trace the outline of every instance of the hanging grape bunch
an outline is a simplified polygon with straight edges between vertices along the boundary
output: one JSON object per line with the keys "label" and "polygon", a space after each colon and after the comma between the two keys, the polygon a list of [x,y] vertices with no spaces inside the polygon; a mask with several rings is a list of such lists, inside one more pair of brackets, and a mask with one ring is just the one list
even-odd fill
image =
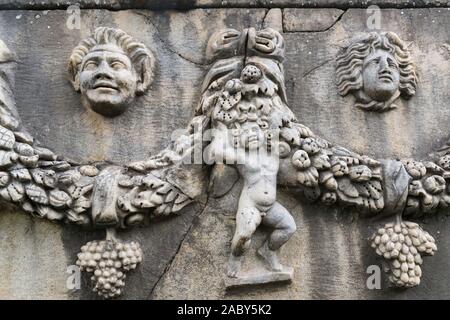
{"label": "hanging grape bunch", "polygon": [[125,282],[126,272],[135,269],[138,263],[142,262],[142,252],[139,243],[133,241],[125,243],[115,240],[91,241],[82,247],[76,263],[82,271],[93,273],[91,280],[94,285],[93,291],[105,298],[113,298],[121,295]]}
{"label": "hanging grape bunch", "polygon": [[422,272],[420,265],[423,263],[421,254],[433,255],[437,248],[434,238],[427,232],[422,229],[418,224],[411,222],[402,222],[398,224],[390,223],[379,229],[372,237],[372,241],[371,245],[375,250],[378,255],[383,257],[390,262],[391,273],[389,279],[394,286],[401,287],[411,287],[419,285]]}

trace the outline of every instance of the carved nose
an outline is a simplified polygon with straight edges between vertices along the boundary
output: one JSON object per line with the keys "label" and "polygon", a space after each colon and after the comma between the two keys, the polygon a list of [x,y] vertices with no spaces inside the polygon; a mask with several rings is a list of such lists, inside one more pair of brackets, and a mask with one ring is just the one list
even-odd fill
{"label": "carved nose", "polygon": [[389,68],[388,69],[388,65],[387,61],[382,60],[380,61],[380,65],[379,72],[382,73],[388,73],[390,74],[391,72]]}
{"label": "carved nose", "polygon": [[104,70],[99,71],[95,76],[96,81],[97,80],[106,79],[111,80],[112,78],[112,77],[109,73]]}

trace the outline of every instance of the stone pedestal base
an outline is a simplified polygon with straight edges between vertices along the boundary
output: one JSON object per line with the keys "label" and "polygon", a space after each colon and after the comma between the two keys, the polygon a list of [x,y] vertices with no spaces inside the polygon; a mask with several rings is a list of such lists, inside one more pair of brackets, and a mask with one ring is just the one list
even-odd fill
{"label": "stone pedestal base", "polygon": [[285,267],[282,271],[276,272],[260,269],[249,271],[240,274],[235,278],[226,277],[225,284],[227,290],[243,287],[248,287],[248,286],[268,284],[277,283],[282,283],[284,282],[289,283],[293,280],[294,271],[292,267]]}

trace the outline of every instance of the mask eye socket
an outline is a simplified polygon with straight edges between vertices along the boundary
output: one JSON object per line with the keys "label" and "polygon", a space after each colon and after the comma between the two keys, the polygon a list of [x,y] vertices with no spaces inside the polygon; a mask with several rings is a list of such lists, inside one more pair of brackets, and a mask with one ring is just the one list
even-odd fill
{"label": "mask eye socket", "polygon": [[87,61],[84,65],[83,67],[83,71],[95,70],[98,66],[97,62],[93,61]]}
{"label": "mask eye socket", "polygon": [[122,70],[127,68],[125,64],[119,61],[114,61],[111,63],[111,67],[115,70]]}
{"label": "mask eye socket", "polygon": [[380,59],[378,58],[374,58],[376,59],[372,59],[369,63],[369,64],[374,65],[378,65],[380,61]]}
{"label": "mask eye socket", "polygon": [[397,66],[396,62],[391,59],[388,59],[388,63],[389,67],[393,68],[398,69],[398,64]]}

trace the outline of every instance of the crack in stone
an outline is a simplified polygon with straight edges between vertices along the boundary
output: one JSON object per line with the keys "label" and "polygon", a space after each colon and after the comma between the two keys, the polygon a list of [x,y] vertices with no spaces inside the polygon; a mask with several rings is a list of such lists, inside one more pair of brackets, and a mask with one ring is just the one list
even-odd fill
{"label": "crack in stone", "polygon": [[316,66],[312,68],[303,74],[302,77],[303,78],[307,77],[307,76],[319,68],[328,63],[332,61],[333,60],[335,59],[331,58],[329,59],[328,59]]}
{"label": "crack in stone", "polygon": [[340,22],[345,13],[347,13],[348,9],[345,9],[338,17],[331,26],[325,29],[326,30],[319,31],[321,32],[325,32],[329,30],[335,26],[338,22]]}
{"label": "crack in stone", "polygon": [[265,9],[265,13],[261,23],[260,29],[263,29],[264,28],[267,16],[269,14],[270,10],[271,9]]}
{"label": "crack in stone", "polygon": [[[342,12],[330,26],[322,30],[318,30],[308,31],[307,30],[303,31],[284,31],[284,15],[283,13],[282,16],[283,21],[282,19],[283,25],[282,23],[284,33],[311,33],[326,32],[333,28],[337,23],[341,21],[344,15],[348,12],[349,8],[346,9],[342,11]],[[284,9],[283,12],[284,13]]]}
{"label": "crack in stone", "polygon": [[210,196],[207,193],[207,198],[204,204],[204,206],[200,211],[199,209],[199,213],[195,214],[190,225],[188,229],[181,240],[179,245],[176,251],[172,256],[170,259],[161,275],[158,278],[151,290],[148,296],[149,299],[153,299],[154,292],[158,286],[160,282],[164,277],[170,269],[176,257],[180,251],[187,238],[195,224],[194,221],[202,215],[206,210],[207,209]]}
{"label": "crack in stone", "polygon": [[160,32],[158,28],[148,15],[142,12],[137,11],[133,11],[137,14],[141,16],[145,17],[146,21],[156,30],[156,34],[155,34],[158,39],[164,46],[167,50],[174,54],[178,56],[182,59],[188,62],[201,67],[209,66],[209,64],[191,60],[180,53],[178,52],[160,36]]}

